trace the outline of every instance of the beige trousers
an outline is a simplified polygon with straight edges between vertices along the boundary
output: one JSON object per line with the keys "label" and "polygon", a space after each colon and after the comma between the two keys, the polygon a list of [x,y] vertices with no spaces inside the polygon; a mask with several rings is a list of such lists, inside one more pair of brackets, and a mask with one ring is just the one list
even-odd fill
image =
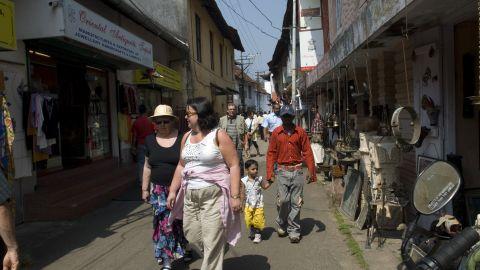
{"label": "beige trousers", "polygon": [[226,242],[225,231],[220,212],[222,191],[217,185],[200,189],[191,189],[186,191],[184,206],[183,226],[185,235],[187,239],[190,243],[199,244],[203,249],[204,255],[201,270],[223,270],[224,247]]}

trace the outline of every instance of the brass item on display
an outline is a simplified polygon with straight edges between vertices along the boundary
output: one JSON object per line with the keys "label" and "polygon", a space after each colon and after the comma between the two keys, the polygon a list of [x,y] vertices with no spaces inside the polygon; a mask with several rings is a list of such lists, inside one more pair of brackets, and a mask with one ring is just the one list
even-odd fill
{"label": "brass item on display", "polygon": [[[392,131],[398,142],[402,144],[408,144],[412,145],[418,142],[421,132],[420,120],[414,108],[410,107],[401,107],[396,109],[392,116],[391,123]],[[400,125],[400,115],[404,110],[410,115],[411,119],[410,125],[413,129],[412,139],[406,139],[402,137],[402,133]]]}

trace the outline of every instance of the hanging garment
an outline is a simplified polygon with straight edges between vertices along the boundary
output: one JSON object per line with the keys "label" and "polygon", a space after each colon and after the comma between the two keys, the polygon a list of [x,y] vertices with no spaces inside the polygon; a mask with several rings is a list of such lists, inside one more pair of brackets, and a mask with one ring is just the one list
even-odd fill
{"label": "hanging garment", "polygon": [[120,140],[126,143],[130,144],[132,137],[131,131],[132,125],[132,121],[130,116],[119,112],[118,117],[118,135]]}
{"label": "hanging garment", "polygon": [[316,164],[320,164],[323,163],[324,157],[324,150],[323,146],[318,143],[311,143],[311,148],[313,153],[314,159]]}
{"label": "hanging garment", "polygon": [[42,130],[45,134],[47,139],[53,139],[57,138],[58,134],[58,126],[59,122],[58,111],[58,106],[57,102],[54,98],[48,97],[44,97],[44,101],[43,103],[42,110],[44,121],[42,126]]}

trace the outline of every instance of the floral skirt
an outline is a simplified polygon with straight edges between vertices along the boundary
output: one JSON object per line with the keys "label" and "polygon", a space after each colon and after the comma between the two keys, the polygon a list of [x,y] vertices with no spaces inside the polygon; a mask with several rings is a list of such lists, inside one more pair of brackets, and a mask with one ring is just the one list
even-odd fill
{"label": "floral skirt", "polygon": [[185,249],[188,242],[184,236],[183,229],[183,225],[181,220],[175,220],[172,225],[168,225],[168,220],[170,211],[166,206],[166,200],[168,196],[169,190],[168,186],[152,184],[152,191],[150,197],[150,203],[153,207],[154,216],[153,223],[153,228],[154,230],[152,240],[153,238],[154,250],[156,259],[177,259],[183,257],[185,253]]}

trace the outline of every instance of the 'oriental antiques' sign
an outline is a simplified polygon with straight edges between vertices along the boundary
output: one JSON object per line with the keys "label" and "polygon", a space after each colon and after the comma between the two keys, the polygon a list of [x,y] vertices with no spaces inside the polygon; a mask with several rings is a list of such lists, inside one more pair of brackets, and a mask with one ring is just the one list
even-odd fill
{"label": "'oriental antiques' sign", "polygon": [[152,44],[151,44],[93,12],[72,0],[64,0],[65,36],[72,39],[91,46],[95,48],[149,68],[153,67],[153,59]]}

